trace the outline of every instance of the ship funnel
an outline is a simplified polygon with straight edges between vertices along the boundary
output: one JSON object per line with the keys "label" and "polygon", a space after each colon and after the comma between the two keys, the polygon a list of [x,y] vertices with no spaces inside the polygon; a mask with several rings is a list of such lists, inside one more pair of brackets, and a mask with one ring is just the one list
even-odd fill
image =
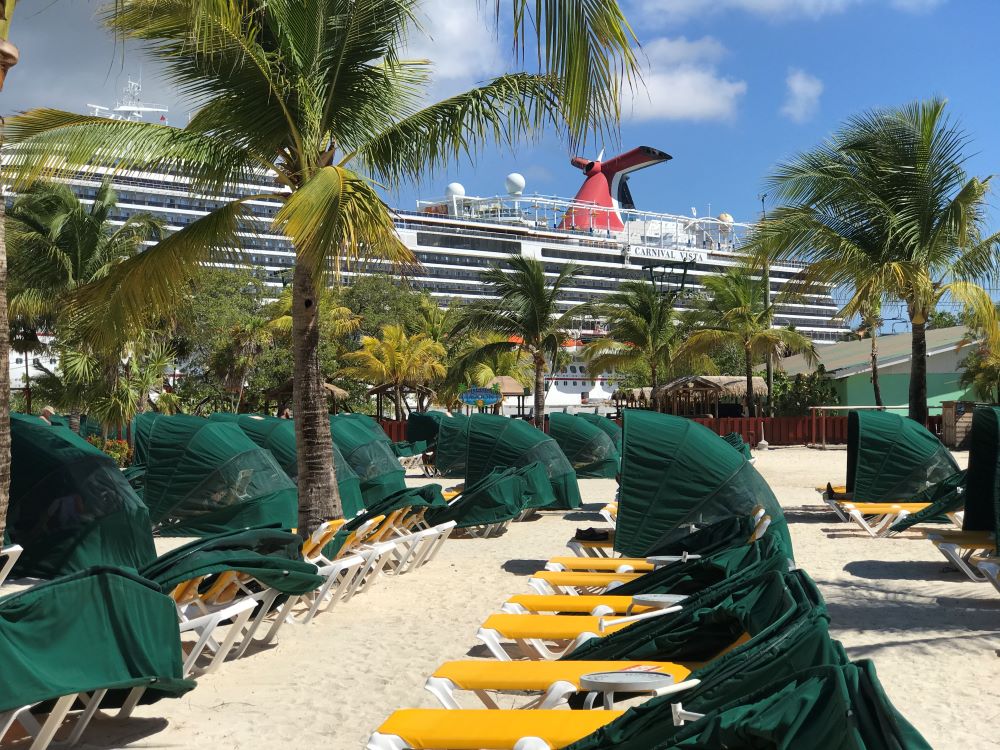
{"label": "ship funnel", "polygon": [[635,208],[627,183],[628,174],[671,159],[670,154],[645,146],[641,146],[606,160],[600,158],[593,160],[577,157],[571,158],[571,164],[584,172],[585,180],[574,199],[574,203],[583,204],[574,206],[567,211],[560,226],[564,229],[614,231],[622,231],[625,227],[619,210]]}

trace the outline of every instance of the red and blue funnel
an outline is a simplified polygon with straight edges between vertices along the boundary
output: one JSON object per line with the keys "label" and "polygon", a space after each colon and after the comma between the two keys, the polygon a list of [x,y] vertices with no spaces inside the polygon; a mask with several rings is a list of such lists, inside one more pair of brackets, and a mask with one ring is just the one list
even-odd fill
{"label": "red and blue funnel", "polygon": [[633,209],[634,205],[627,183],[627,176],[632,172],[672,159],[670,155],[651,147],[641,146],[606,160],[590,160],[580,157],[571,158],[571,164],[584,172],[586,179],[574,199],[574,203],[585,204],[571,207],[564,216],[560,228],[569,230],[624,231],[624,224],[620,213],[620,209]]}

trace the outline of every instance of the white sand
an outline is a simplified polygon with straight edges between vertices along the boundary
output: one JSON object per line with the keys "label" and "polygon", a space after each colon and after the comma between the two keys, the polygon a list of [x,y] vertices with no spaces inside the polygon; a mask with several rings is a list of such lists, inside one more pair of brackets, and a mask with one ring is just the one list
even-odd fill
{"label": "white sand", "polygon": [[[371,591],[304,626],[285,626],[277,646],[225,665],[184,698],[138,709],[132,721],[98,721],[88,732],[83,747],[188,748],[361,748],[370,732],[396,707],[437,705],[422,688],[425,677],[442,661],[469,654],[477,626],[510,595],[526,591],[525,575],[540,568],[547,557],[566,553],[564,543],[576,527],[600,524],[592,504],[588,512],[553,515],[513,526],[505,536],[492,540],[451,540],[432,564],[398,579],[385,577]],[[917,537],[873,540],[824,511],[812,486],[844,477],[845,452],[786,448],[760,454],[757,464],[787,510],[798,561],[816,580],[828,602],[834,635],[843,641],[853,658],[873,658],[890,698],[936,748],[997,747],[994,720],[1000,705],[1000,664],[994,649],[1000,647],[1000,596],[987,584],[973,584],[951,570],[931,544]],[[612,497],[611,480],[582,480],[584,499],[592,503]]]}

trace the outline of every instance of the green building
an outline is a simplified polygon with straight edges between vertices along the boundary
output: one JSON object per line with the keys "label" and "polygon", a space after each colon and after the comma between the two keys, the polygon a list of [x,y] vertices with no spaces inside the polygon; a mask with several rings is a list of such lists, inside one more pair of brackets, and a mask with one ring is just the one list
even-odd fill
{"label": "green building", "polygon": [[[945,401],[962,400],[975,400],[974,394],[960,385],[961,362],[972,350],[971,344],[962,345],[970,332],[963,325],[927,331],[927,377],[928,405],[933,408]],[[871,339],[861,339],[817,347],[821,363],[836,385],[840,405],[851,406],[875,405],[871,378]],[[911,333],[907,333],[879,336],[878,341],[878,356],[879,378],[883,401],[886,406],[907,405],[910,374],[911,346]],[[788,375],[807,374],[812,371],[800,354],[782,360],[782,367]]]}

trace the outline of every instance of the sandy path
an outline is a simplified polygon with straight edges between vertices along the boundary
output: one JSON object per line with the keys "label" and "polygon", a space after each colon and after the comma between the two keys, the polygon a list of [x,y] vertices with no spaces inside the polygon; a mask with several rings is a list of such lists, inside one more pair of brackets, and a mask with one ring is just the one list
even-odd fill
{"label": "sandy path", "polygon": [[[468,655],[477,626],[509,595],[526,591],[525,575],[539,568],[546,557],[565,553],[564,543],[576,527],[600,523],[592,511],[550,516],[515,526],[499,540],[451,540],[433,563],[411,575],[384,579],[368,593],[303,627],[285,627],[278,646],[224,666],[185,698],[139,709],[131,722],[96,722],[83,747],[187,748],[202,747],[233,748],[283,747],[355,750],[395,707],[436,705],[422,689],[424,679],[442,661]],[[836,521],[817,504],[814,484],[844,476],[845,452],[786,448],[760,455],[757,464],[787,510],[798,562],[816,579],[828,602],[834,634],[844,642],[853,658],[872,657],[890,697],[936,748],[996,747],[994,718],[1000,710],[1000,663],[994,650],[1000,647],[1000,596],[986,584],[973,584],[950,571],[930,544],[918,538],[875,540]],[[582,480],[584,499],[592,504],[613,495],[611,480]]]}

